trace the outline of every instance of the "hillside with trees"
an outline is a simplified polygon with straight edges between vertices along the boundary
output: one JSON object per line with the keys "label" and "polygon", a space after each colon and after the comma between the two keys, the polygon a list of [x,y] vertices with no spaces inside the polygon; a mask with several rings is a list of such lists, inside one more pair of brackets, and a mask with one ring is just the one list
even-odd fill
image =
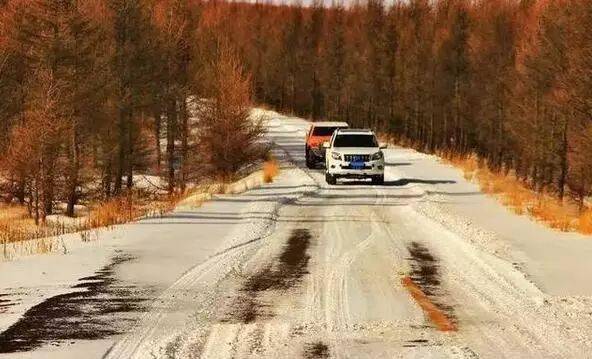
{"label": "hillside with trees", "polygon": [[[67,203],[67,214],[73,215],[75,204],[89,196],[108,200],[132,187],[136,173],[155,173],[166,179],[169,194],[185,190],[187,183],[201,176],[230,175],[260,155],[254,147],[247,153],[220,147],[219,139],[234,131],[233,140],[252,141],[261,133],[257,126],[245,126],[250,101],[309,118],[348,121],[351,125],[376,128],[424,151],[466,156],[474,153],[493,170],[513,174],[534,190],[574,198],[583,206],[592,189],[592,4],[585,0],[465,0],[368,2],[326,6],[314,2],[311,6],[168,0],[93,0],[86,1],[6,0],[0,2],[0,141],[2,180],[1,194],[7,201],[25,203],[36,218],[44,219],[57,201]],[[201,121],[190,122],[189,107],[197,107]],[[198,157],[210,165],[196,168],[194,159]],[[99,193],[88,190],[100,181]],[[202,98],[216,105],[203,105]]]}

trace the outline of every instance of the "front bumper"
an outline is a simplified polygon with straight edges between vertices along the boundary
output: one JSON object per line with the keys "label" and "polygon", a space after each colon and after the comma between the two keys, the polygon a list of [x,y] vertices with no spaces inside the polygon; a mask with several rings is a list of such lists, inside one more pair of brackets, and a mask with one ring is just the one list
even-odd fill
{"label": "front bumper", "polygon": [[359,169],[351,167],[351,163],[343,161],[330,161],[327,167],[327,172],[331,175],[339,177],[350,178],[363,178],[375,176],[379,176],[384,174],[384,161],[372,161],[364,163],[364,167]]}

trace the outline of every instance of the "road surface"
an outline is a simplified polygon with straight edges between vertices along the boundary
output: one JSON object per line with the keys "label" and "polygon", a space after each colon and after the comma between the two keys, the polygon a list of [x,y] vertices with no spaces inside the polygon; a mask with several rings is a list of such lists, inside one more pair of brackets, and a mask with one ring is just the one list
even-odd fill
{"label": "road surface", "polygon": [[432,157],[397,147],[386,151],[387,170],[385,186],[372,186],[363,182],[347,182],[333,186],[326,185],[322,169],[305,169],[303,154],[306,121],[273,115],[268,122],[269,138],[274,144],[274,153],[281,163],[281,174],[274,183],[234,196],[221,196],[197,210],[178,210],[162,218],[145,220],[123,228],[118,236],[139,238],[132,244],[114,245],[105,255],[105,264],[92,276],[79,280],[79,289],[44,299],[29,309],[0,335],[0,349],[10,357],[79,357],[130,358],[410,358],[573,358],[592,357],[592,309],[588,295],[549,295],[537,281],[536,264],[516,262],[512,244],[448,211],[446,205],[468,203],[483,195],[463,182],[455,170],[422,172],[426,161],[434,161]]}

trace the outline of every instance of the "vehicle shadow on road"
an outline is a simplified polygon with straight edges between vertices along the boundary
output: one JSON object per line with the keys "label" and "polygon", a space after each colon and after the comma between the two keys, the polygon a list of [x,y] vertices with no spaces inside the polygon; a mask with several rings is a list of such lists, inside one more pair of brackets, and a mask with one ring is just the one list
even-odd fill
{"label": "vehicle shadow on road", "polygon": [[[429,184],[433,185],[442,184],[454,184],[458,182],[451,180],[432,180],[413,178],[402,178],[397,180],[391,181],[386,181],[382,184],[377,186],[396,187],[400,187],[405,186],[409,184]],[[353,186],[368,185],[372,184],[368,181],[349,181],[347,182],[343,182],[343,185],[351,185]],[[330,189],[334,189],[333,187]]]}
{"label": "vehicle shadow on road", "polygon": [[430,180],[414,178],[403,178],[393,181],[385,181],[383,185],[386,186],[404,186],[410,184],[430,184],[434,185],[441,184],[453,184],[457,183],[456,181],[452,180]]}
{"label": "vehicle shadow on road", "polygon": [[410,166],[414,164],[410,162],[386,162],[385,165],[387,167],[395,167],[406,166]]}

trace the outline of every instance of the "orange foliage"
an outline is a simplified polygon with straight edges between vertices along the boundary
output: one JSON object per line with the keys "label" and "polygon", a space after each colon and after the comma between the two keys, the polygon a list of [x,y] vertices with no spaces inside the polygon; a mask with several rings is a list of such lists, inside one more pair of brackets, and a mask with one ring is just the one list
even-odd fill
{"label": "orange foliage", "polygon": [[279,174],[279,166],[276,160],[272,159],[270,160],[265,162],[263,166],[263,178],[265,183],[269,183],[273,182],[274,178]]}
{"label": "orange foliage", "polygon": [[588,209],[582,213],[578,220],[578,231],[584,234],[588,234],[588,235],[592,234],[592,209]]}

